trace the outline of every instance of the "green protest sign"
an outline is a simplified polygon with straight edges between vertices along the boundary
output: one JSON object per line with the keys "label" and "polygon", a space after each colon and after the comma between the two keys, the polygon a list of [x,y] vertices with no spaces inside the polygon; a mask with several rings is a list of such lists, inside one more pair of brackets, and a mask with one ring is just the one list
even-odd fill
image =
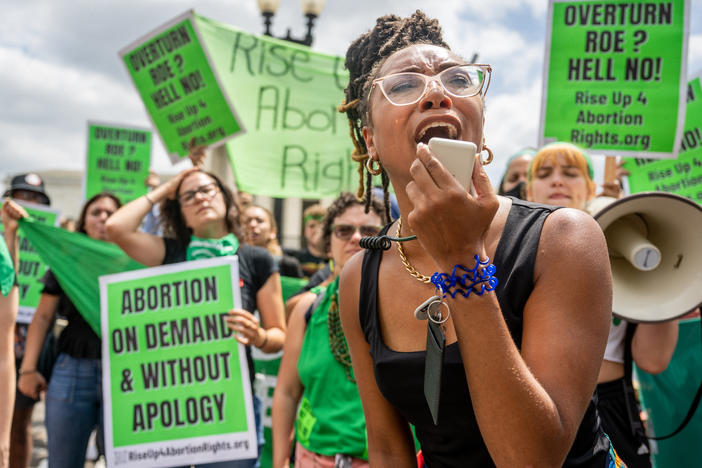
{"label": "green protest sign", "polygon": [[167,23],[119,52],[138,91],[171,159],[175,163],[188,154],[190,141],[194,139],[197,145],[217,146],[243,131],[233,107],[222,90],[221,83],[211,65],[207,51],[202,47],[200,38],[194,24],[192,12],[188,12]]}
{"label": "green protest sign", "polygon": [[548,29],[544,67],[543,92],[539,138],[541,144],[553,141],[568,141],[593,150],[627,156],[649,158],[675,158],[680,147],[685,107],[685,78],[689,16],[689,0],[633,0],[571,1],[551,0],[549,4]]}
{"label": "green protest sign", "polygon": [[257,446],[250,381],[245,348],[235,340],[225,321],[228,311],[241,306],[237,260],[234,256],[182,263],[100,277],[104,410],[106,454],[109,467],[124,464],[137,467],[178,466],[250,458],[257,456]]}
{"label": "green protest sign", "polygon": [[346,115],[338,112],[337,108],[344,97],[343,90],[349,80],[343,58],[314,52],[307,47],[268,37],[259,37],[203,17],[195,16],[195,22],[218,74],[222,79],[227,93],[236,106],[247,133],[229,142],[227,146],[239,189],[250,193],[279,197],[318,198],[336,196],[343,190],[355,191],[358,183],[357,164],[350,159],[352,148]]}
{"label": "green protest sign", "polygon": [[625,164],[625,168],[631,173],[628,177],[629,189],[631,193],[635,193],[647,191],[663,191],[687,197],[694,201],[702,204],[702,89],[700,85],[700,76],[688,82],[686,114],[681,149],[677,160],[628,159]]}
{"label": "green protest sign", "polygon": [[102,124],[95,122],[88,122],[88,139],[84,180],[84,191],[86,200],[98,193],[107,192],[116,195],[122,202],[126,203],[143,195],[148,191],[145,182],[149,173],[151,149],[151,131],[147,129],[124,126],[117,126]]}
{"label": "green protest sign", "polygon": [[[47,266],[32,245],[20,226],[18,233],[19,245],[19,260],[16,273],[19,290],[19,308],[16,322],[27,324],[31,322],[35,310],[39,302],[43,284],[39,281],[46,272]],[[21,204],[36,223],[55,226],[59,225],[60,212],[47,206],[15,200],[17,203]]]}

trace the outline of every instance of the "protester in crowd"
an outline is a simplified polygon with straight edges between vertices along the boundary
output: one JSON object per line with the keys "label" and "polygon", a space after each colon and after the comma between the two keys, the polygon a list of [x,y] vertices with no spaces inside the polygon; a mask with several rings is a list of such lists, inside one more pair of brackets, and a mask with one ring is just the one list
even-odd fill
{"label": "protester in crowd", "polygon": [[[121,208],[107,223],[108,236],[135,260],[147,266],[154,266],[202,258],[216,256],[237,255],[241,281],[242,309],[233,309],[227,319],[228,326],[236,332],[235,338],[245,345],[250,377],[255,377],[250,347],[254,346],[267,353],[278,352],[282,347],[285,336],[285,325],[279,274],[272,256],[264,249],[247,245],[238,245],[241,234],[240,213],[235,196],[215,175],[190,167],[148,194],[132,201]],[[138,231],[141,221],[156,203],[160,203],[165,238]],[[260,449],[263,439],[260,400],[254,396],[253,406]],[[216,466],[247,467],[256,466],[258,458],[234,462],[226,462]],[[260,323],[254,313],[257,309],[260,314]]]}
{"label": "protester in crowd", "polygon": [[[160,226],[160,209],[158,204],[155,204],[152,208],[146,215],[142,223],[141,230],[149,234],[158,235],[162,234]],[[152,170],[150,170],[145,182],[148,192],[150,192],[160,185],[160,178],[156,172]]]}
{"label": "protester in crowd", "polygon": [[243,215],[245,230],[245,239],[248,244],[264,248],[272,255],[278,266],[280,275],[285,276],[299,278],[303,277],[303,273],[299,261],[294,257],[284,254],[277,237],[278,230],[276,221],[272,213],[265,208],[257,205],[250,205],[243,210]]}
{"label": "protester in crowd", "polygon": [[[303,212],[303,231],[305,243],[303,249],[284,249],[285,253],[298,259],[302,267],[303,272],[306,277],[310,278],[317,272],[327,266],[326,256],[324,253],[320,244],[322,235],[321,224],[327,210],[320,204],[315,204],[306,208]],[[323,279],[326,279],[330,273],[330,269],[329,271]]]}
{"label": "protester in crowd", "polygon": [[19,250],[17,233],[18,229],[17,219],[27,215],[23,208],[7,198],[2,205],[1,219],[3,228],[3,235],[0,239],[3,254],[0,260],[3,262],[1,271],[3,286],[8,287],[3,283],[12,279],[13,283],[9,284],[9,291],[3,290],[0,294],[0,395],[4,395],[0,400],[0,468],[5,468],[9,467],[10,449],[10,433],[12,425],[16,386],[16,371],[14,359],[14,327],[18,311],[19,291],[14,273],[17,269],[17,262]]}
{"label": "protester in crowd", "polygon": [[527,168],[533,157],[536,152],[535,148],[526,147],[511,156],[507,161],[505,173],[502,178],[498,190],[498,195],[507,196],[512,196],[523,200],[526,199],[525,189],[527,177]]}
{"label": "protester in crowd", "polygon": [[295,466],[302,468],[323,466],[335,467],[335,459],[346,457],[353,460],[350,466],[367,466],[367,449],[364,418],[347,347],[339,319],[338,296],[338,277],[347,260],[360,250],[359,241],[362,236],[378,235],[384,214],[382,203],[372,200],[370,212],[365,213],[363,206],[352,193],[342,193],[330,206],[323,222],[323,245],[334,261],[334,272],[317,294],[310,292],[304,294],[289,319],[289,327],[273,400],[273,421],[274,467],[285,468],[289,466],[293,428],[297,416],[296,433]]}
{"label": "protester in crowd", "polygon": [[244,191],[239,190],[236,193],[239,204],[242,210],[244,210],[249,206],[253,204],[254,199],[252,194]]}
{"label": "protester in crowd", "polygon": [[[650,467],[650,449],[635,398],[631,378],[632,360],[643,370],[654,375],[665,370],[674,352],[678,335],[678,320],[652,324],[632,324],[612,316],[606,351],[599,371],[597,388],[598,398],[598,408],[603,428],[612,441],[619,455],[628,467]],[[527,196],[530,201],[552,205],[564,206],[584,211],[588,201],[594,197],[596,186],[590,161],[582,150],[569,143],[548,144],[536,154],[528,170]]]}
{"label": "protester in crowd", "polygon": [[[491,71],[490,65],[469,65],[443,42],[439,24],[419,11],[407,19],[391,15],[379,18],[374,28],[354,41],[347,51],[346,62],[350,77],[345,102],[339,109],[348,113],[355,147],[353,157],[371,173],[379,174],[385,188],[392,181],[402,217],[381,231],[394,237],[417,236],[417,240],[400,243],[389,250],[370,250],[347,261],[340,279],[340,311],[367,422],[370,462],[371,466],[417,467],[409,424],[413,423],[427,466],[606,466],[615,455],[599,425],[593,398],[597,373],[604,350],[611,307],[611,279],[604,236],[593,218],[575,210],[553,209],[495,195],[478,154],[472,179],[477,195],[468,194],[425,145],[434,136],[472,141],[483,151],[484,98]],[[455,267],[477,282],[474,287],[451,283]],[[433,298],[437,290],[430,275],[445,292]]]}
{"label": "protester in crowd", "polygon": [[[49,467],[54,468],[83,466],[90,433],[98,426],[98,432],[102,437],[102,419],[103,415],[101,383],[101,344],[100,339],[68,298],[52,272],[48,271],[42,280],[44,284],[39,303],[28,330],[26,351],[19,372],[18,389],[32,399],[38,399],[42,391],[47,390],[46,401],[46,421],[49,455]],[[102,193],[90,198],[83,206],[77,225],[77,231],[91,238],[106,241],[105,222],[122,204],[114,195]],[[66,318],[69,322],[58,339],[57,349],[58,357],[47,389],[47,380],[37,369],[42,346],[47,335],[51,334],[56,313]]]}
{"label": "protester in crowd", "polygon": [[[30,462],[33,443],[30,430],[33,410],[34,406],[38,400],[25,395],[20,392],[16,393],[11,433],[10,456],[10,468],[26,468]],[[38,174],[34,173],[19,174],[12,178],[10,187],[3,196],[10,196],[14,201],[27,202],[42,205],[50,205],[50,199],[46,192],[44,182]],[[16,323],[14,328],[15,336],[15,356],[16,370],[19,370],[25,350],[28,329],[28,325],[24,323]],[[50,376],[52,362],[46,360],[41,362],[40,370],[46,379]],[[43,347],[47,350],[54,346],[53,337],[49,337]]]}

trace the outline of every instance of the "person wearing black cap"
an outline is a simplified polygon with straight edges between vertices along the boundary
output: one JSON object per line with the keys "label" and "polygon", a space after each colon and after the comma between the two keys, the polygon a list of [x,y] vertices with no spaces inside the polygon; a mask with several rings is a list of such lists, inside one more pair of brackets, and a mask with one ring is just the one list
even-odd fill
{"label": "person wearing black cap", "polygon": [[9,196],[17,200],[46,205],[50,205],[50,199],[45,190],[44,183],[40,176],[35,173],[19,174],[12,178],[11,185],[9,189],[4,194],[5,197]]}
{"label": "person wearing black cap", "polygon": [[[15,401],[11,431],[10,456],[10,468],[23,468],[27,467],[31,458],[32,442],[30,431],[33,408],[37,401],[17,391]],[[4,194],[5,198],[10,196],[13,200],[45,205],[50,205],[50,199],[45,190],[44,181],[37,173],[27,173],[14,176],[11,181],[10,187]],[[18,372],[24,353],[28,324],[16,323],[15,328],[15,365]],[[48,339],[44,346],[54,346]],[[48,374],[51,370],[41,369]]]}

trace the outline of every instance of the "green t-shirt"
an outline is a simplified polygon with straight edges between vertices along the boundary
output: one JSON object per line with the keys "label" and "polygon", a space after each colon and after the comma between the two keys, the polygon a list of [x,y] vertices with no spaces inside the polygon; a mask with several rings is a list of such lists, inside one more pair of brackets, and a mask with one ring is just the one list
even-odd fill
{"label": "green t-shirt", "polygon": [[348,379],[344,366],[335,359],[330,349],[327,319],[332,297],[338,290],[338,278],[325,290],[323,299],[312,315],[308,323],[298,361],[298,373],[304,389],[297,420],[296,428],[297,439],[306,449],[318,454],[331,456],[342,454],[367,460],[367,441],[365,421],[360,398],[356,384]]}

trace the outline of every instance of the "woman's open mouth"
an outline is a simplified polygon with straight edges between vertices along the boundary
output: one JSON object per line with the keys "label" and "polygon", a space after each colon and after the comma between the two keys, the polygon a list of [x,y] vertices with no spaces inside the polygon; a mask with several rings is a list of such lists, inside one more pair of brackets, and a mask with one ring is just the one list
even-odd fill
{"label": "woman's open mouth", "polygon": [[415,142],[420,143],[421,142],[427,144],[430,139],[434,137],[453,139],[457,139],[459,134],[458,128],[453,123],[445,121],[434,121],[426,124],[420,128],[415,137]]}

